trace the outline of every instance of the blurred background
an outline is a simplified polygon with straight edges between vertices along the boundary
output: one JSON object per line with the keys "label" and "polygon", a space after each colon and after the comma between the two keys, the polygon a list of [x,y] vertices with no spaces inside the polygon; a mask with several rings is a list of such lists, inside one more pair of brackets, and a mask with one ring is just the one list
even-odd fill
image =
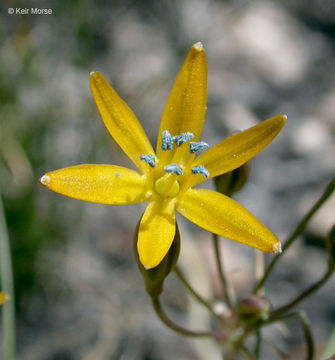
{"label": "blurred background", "polygon": [[[249,183],[234,197],[284,240],[318,198],[335,172],[335,2],[331,0],[250,1],[246,0],[182,0],[156,1],[118,0],[110,1],[45,0],[41,1],[1,1],[0,11],[0,190],[4,205],[12,252],[16,295],[18,358],[23,360],[66,359],[144,359],[148,360],[187,359],[218,359],[220,354],[212,341],[183,339],[161,325],[153,311],[132,253],[133,232],[143,209],[142,205],[119,207],[92,204],[69,199],[40,187],[36,180],[47,171],[82,163],[110,163],[133,167],[109,135],[100,118],[89,89],[89,73],[94,70],[102,72],[139,118],[151,141],[155,143],[161,114],[174,80],[190,47],[197,41],[203,41],[208,61],[208,109],[202,139],[212,145],[237,130],[242,130],[276,114],[288,114],[287,125],[275,141],[252,161]],[[334,195],[308,226],[307,230],[278,265],[266,288],[266,294],[274,306],[282,305],[322,275],[326,268],[324,237],[334,223],[335,201]],[[222,301],[214,266],[214,256],[208,233],[178,217],[182,238],[180,264],[192,284],[207,298]],[[335,281],[334,277],[320,292],[300,305],[310,318],[319,354],[330,337],[335,321]],[[178,322],[190,327],[203,329],[209,326],[207,313],[191,300],[175,276],[171,274],[166,283],[163,301],[167,312]],[[222,248],[229,281],[235,287],[238,298],[249,293],[254,279],[254,250],[222,238]],[[277,327],[268,327],[265,336],[295,359],[303,358],[303,334],[297,321],[291,320]],[[8,8],[51,8],[51,15],[9,15]],[[264,345],[263,359],[277,359],[271,347]]]}

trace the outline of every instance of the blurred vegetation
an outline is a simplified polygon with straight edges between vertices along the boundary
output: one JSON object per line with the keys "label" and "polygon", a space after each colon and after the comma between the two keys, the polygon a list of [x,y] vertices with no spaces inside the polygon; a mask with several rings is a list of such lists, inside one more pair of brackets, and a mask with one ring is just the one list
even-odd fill
{"label": "blurred vegetation", "polygon": [[[16,296],[18,315],[24,310],[27,299],[36,291],[40,291],[40,279],[35,267],[36,254],[49,242],[54,244],[65,239],[69,223],[77,223],[75,213],[66,225],[62,209],[56,209],[51,206],[43,210],[39,204],[40,190],[37,186],[37,179],[45,170],[64,164],[62,156],[56,149],[55,141],[59,140],[67,131],[83,132],[78,123],[67,127],[67,123],[75,119],[69,117],[68,111],[72,106],[73,114],[78,122],[81,115],[86,112],[85,120],[92,115],[92,102],[82,109],[73,105],[67,93],[62,92],[61,87],[68,84],[54,85],[63,67],[82,67],[87,74],[92,67],[92,60],[97,53],[106,51],[106,42],[100,33],[102,29],[97,18],[89,10],[89,2],[79,4],[78,0],[58,2],[49,3],[55,15],[47,19],[36,19],[32,16],[5,17],[2,11],[1,47],[0,60],[0,98],[1,102],[0,115],[1,126],[0,131],[0,158],[1,186],[12,249]],[[96,151],[93,147],[82,144],[80,148],[74,149],[75,155],[85,150],[80,157],[84,161],[89,161]],[[68,45],[72,42],[74,46],[68,54],[64,65],[62,57],[69,50]],[[19,7],[26,7],[27,3],[18,2],[10,6]],[[59,37],[66,39],[63,49],[59,44]],[[77,17],[78,7],[82,7],[81,16]],[[73,25],[70,27],[63,27],[64,23]],[[85,88],[86,98],[89,90]]]}

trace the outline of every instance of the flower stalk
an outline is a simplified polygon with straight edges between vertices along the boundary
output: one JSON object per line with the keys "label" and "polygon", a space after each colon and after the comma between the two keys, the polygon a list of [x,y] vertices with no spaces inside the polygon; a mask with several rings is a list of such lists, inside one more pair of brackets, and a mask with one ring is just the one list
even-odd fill
{"label": "flower stalk", "polygon": [[225,332],[221,331],[222,332],[206,331],[200,331],[190,330],[183,327],[175,323],[167,316],[162,307],[160,302],[159,297],[153,297],[152,300],[152,304],[155,311],[157,315],[164,324],[171,329],[176,332],[180,334],[185,336],[196,337],[207,337],[212,338],[216,340],[223,340],[226,336]]}
{"label": "flower stalk", "polygon": [[207,301],[195,290],[194,289],[187,280],[184,275],[180,268],[177,265],[174,270],[177,276],[186,288],[197,301],[207,308],[209,312],[213,315],[213,317],[217,318],[218,316],[213,309],[209,302]]}
{"label": "flower stalk", "polygon": [[225,274],[222,261],[222,256],[221,254],[219,240],[218,235],[214,234],[212,234],[212,240],[215,253],[215,257],[219,276],[222,287],[225,302],[227,303],[228,307],[232,309],[233,305],[229,290],[228,283]]}
{"label": "flower stalk", "polygon": [[298,318],[300,321],[302,325],[304,333],[305,339],[307,345],[307,349],[306,360],[313,360],[314,354],[314,342],[311,330],[309,321],[307,317],[303,311],[299,311],[279,316],[270,316],[272,317],[261,326],[264,326],[269,325],[275,322],[281,321],[292,318]]}
{"label": "flower stalk", "polygon": [[298,225],[291,235],[284,244],[281,253],[277,254],[269,264],[266,269],[264,275],[260,280],[255,286],[253,292],[255,293],[264,285],[271,273],[274,267],[287,250],[304,230],[311,219],[321,207],[330,197],[333,193],[335,189],[335,179],[333,179],[327,187],[323,194],[306,215],[303,219]]}
{"label": "flower stalk", "polygon": [[331,268],[324,274],[322,278],[312,285],[310,286],[300,294],[293,300],[291,301],[287,304],[273,311],[272,314],[273,317],[276,317],[280,316],[290,310],[296,306],[305,299],[312,295],[314,293],[318,290],[329,280],[332,275],[335,269]]}

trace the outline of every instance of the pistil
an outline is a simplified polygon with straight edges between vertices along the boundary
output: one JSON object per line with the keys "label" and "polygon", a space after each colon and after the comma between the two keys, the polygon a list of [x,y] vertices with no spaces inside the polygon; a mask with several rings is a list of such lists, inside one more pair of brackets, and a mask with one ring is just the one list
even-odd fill
{"label": "pistil", "polygon": [[163,196],[166,197],[172,197],[176,196],[179,192],[180,188],[178,181],[176,180],[178,175],[175,173],[167,173],[162,177],[157,180],[156,181],[154,186],[155,190],[158,194]]}

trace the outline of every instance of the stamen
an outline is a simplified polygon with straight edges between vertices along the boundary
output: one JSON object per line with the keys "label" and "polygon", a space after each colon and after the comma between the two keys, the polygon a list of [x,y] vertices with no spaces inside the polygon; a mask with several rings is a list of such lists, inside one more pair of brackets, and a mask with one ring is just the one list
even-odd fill
{"label": "stamen", "polygon": [[172,137],[172,140],[176,142],[177,147],[179,147],[184,143],[188,141],[193,139],[194,137],[194,135],[192,133],[188,132],[184,133],[183,133],[177,136]]}
{"label": "stamen", "polygon": [[164,130],[162,134],[162,150],[171,150],[172,148],[173,141],[170,132],[168,130]]}
{"label": "stamen", "polygon": [[192,169],[192,174],[200,174],[207,178],[211,175],[210,174],[206,168],[204,166],[200,165],[198,166],[197,166],[193,168]]}
{"label": "stamen", "polygon": [[166,166],[165,165],[164,170],[168,173],[174,173],[178,175],[182,175],[183,173],[178,164],[171,164]]}
{"label": "stamen", "polygon": [[155,168],[156,166],[155,159],[153,155],[146,155],[142,154],[141,156],[140,154],[140,160],[144,161],[149,164],[152,168]]}
{"label": "stamen", "polygon": [[209,146],[206,142],[191,142],[190,145],[190,153],[192,154],[200,150],[206,150],[210,147]]}

